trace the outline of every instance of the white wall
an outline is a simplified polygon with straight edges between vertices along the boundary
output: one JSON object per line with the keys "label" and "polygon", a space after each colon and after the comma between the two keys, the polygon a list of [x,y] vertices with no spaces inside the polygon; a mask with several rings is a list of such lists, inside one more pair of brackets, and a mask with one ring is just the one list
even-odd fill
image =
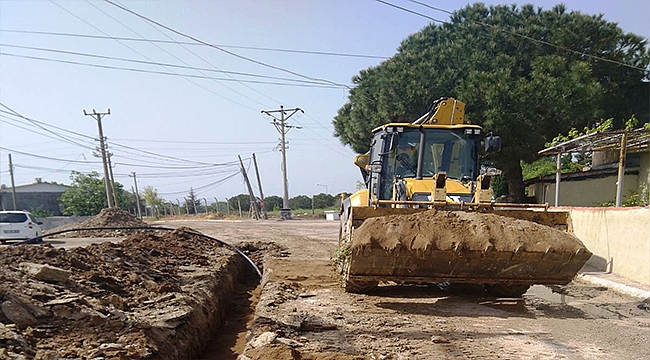
{"label": "white wall", "polygon": [[567,208],[571,214],[573,228],[574,232],[594,255],[588,264],[644,284],[650,285],[650,208],[637,208]]}

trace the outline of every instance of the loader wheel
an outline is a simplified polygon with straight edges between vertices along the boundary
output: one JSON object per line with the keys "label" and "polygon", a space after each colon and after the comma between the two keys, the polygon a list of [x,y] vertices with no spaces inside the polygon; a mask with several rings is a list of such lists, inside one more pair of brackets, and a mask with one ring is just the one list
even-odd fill
{"label": "loader wheel", "polygon": [[346,278],[344,288],[345,292],[358,293],[366,293],[370,292],[375,289],[378,285],[378,281],[354,281]]}
{"label": "loader wheel", "polygon": [[531,285],[525,284],[486,284],[485,287],[488,293],[491,295],[499,297],[520,297],[527,292]]}

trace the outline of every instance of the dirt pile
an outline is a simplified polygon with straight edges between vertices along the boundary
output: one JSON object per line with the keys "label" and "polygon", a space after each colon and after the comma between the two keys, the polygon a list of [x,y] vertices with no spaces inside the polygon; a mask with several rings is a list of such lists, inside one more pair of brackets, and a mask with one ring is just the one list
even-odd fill
{"label": "dirt pile", "polygon": [[107,242],[70,250],[56,249],[49,246],[20,246],[7,248],[0,252],[0,358],[12,358],[17,355],[39,359],[84,358],[174,359],[195,357],[200,347],[219,326],[224,316],[226,300],[241,272],[242,258],[232,251],[211,240],[177,231],[163,234],[134,234],[118,244]]}
{"label": "dirt pile", "polygon": [[[117,208],[107,208],[102,210],[99,214],[84,221],[77,223],[64,225],[45,232],[46,233],[52,233],[64,230],[79,228],[114,227],[139,226],[148,226],[148,224],[127,212]],[[52,236],[49,238],[63,238],[86,237],[122,237],[135,232],[132,230],[84,230],[82,231],[75,231]]]}
{"label": "dirt pile", "polygon": [[549,248],[556,252],[565,253],[574,253],[580,249],[586,250],[581,241],[572,234],[546,226],[531,222],[493,214],[473,212],[430,210],[409,215],[395,215],[367,219],[354,233],[352,241],[352,248],[361,247],[373,244],[389,251],[401,247],[406,249],[423,251],[428,250],[455,251],[461,250],[474,251],[524,252],[538,252],[545,253]]}

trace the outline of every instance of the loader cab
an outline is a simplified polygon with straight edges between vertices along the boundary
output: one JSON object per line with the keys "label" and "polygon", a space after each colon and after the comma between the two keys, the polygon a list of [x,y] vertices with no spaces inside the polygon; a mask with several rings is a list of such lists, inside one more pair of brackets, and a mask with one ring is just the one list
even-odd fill
{"label": "loader cab", "polygon": [[[416,178],[419,174],[423,178],[432,178],[436,173],[445,172],[448,179],[455,179],[462,182],[475,180],[479,173],[479,146],[481,138],[481,127],[474,125],[458,125],[446,126],[391,123],[376,129],[373,134],[368,162],[373,170],[369,172],[366,178],[366,183],[370,192],[370,197],[382,200],[392,199],[393,183],[396,178]],[[422,156],[421,169],[418,169],[418,156]],[[422,147],[423,154],[419,155]]]}

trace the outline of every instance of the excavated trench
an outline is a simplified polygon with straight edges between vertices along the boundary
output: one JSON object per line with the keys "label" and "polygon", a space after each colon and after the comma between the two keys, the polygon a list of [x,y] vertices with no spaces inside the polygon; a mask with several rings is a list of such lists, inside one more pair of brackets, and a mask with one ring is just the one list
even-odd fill
{"label": "excavated trench", "polygon": [[[44,246],[17,246],[0,250],[0,343],[0,358],[110,358],[153,359],[234,359],[243,351],[247,327],[257,302],[260,277],[248,259],[224,245],[197,235],[191,229],[153,233],[149,231],[133,234],[120,243],[107,242],[68,250]],[[242,244],[245,252],[260,266],[265,255],[280,248],[271,243]]]}

